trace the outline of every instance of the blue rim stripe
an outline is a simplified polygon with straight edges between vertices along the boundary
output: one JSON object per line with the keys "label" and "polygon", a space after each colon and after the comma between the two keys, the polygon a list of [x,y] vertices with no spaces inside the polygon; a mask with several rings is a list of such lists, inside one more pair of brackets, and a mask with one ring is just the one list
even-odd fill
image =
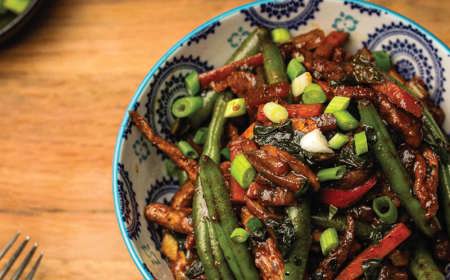
{"label": "blue rim stripe", "polygon": [[[126,226],[121,217],[120,206],[120,200],[117,183],[118,177],[117,166],[120,160],[121,154],[121,150],[123,141],[122,136],[127,127],[129,119],[128,111],[133,110],[136,103],[141,97],[145,89],[152,77],[159,68],[167,59],[171,55],[182,45],[202,30],[217,22],[242,10],[250,8],[256,5],[272,2],[272,0],[259,0],[235,8],[227,11],[207,21],[190,32],[175,44],[160,58],[146,75],[140,84],[127,108],[117,136],[115,149],[113,159],[112,174],[112,187],[114,202],[115,213],[121,234],[130,255],[141,273],[146,279],[151,280],[156,279],[143,267],[143,262],[139,256],[137,250],[128,237]],[[380,10],[388,14],[401,19],[410,24],[431,38],[447,51],[450,56],[450,48],[432,33],[414,21],[396,12],[376,4],[370,3],[364,0],[348,0],[348,2],[352,2],[366,7]],[[345,0],[331,0],[337,2],[342,2]]]}

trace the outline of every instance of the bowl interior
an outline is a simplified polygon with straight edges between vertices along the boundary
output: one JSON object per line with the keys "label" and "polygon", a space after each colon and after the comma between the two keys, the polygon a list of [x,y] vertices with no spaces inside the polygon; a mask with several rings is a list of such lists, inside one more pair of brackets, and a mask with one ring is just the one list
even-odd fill
{"label": "bowl interior", "polygon": [[[352,36],[347,48],[352,52],[364,46],[377,50],[386,50],[391,54],[399,72],[407,79],[417,75],[424,79],[436,103],[440,104],[446,113],[450,114],[450,102],[444,97],[450,82],[444,77],[450,65],[450,50],[433,35],[406,18],[372,4],[358,1],[320,0],[299,0],[295,1],[260,1],[240,7],[223,14],[201,26],[180,41],[162,57],[146,76],[129,106],[128,110],[138,110],[161,136],[175,141],[169,131],[170,124],[174,121],[170,112],[171,105],[174,99],[185,94],[183,79],[193,69],[202,72],[222,65],[245,37],[256,25],[271,28],[282,26],[289,28],[294,35],[306,32],[314,28],[321,28],[328,32],[332,30],[348,31]],[[161,228],[155,224],[148,223],[143,216],[143,209],[149,202],[168,202],[178,187],[178,182],[165,174],[163,164],[164,155],[153,147],[130,122],[126,115],[117,140],[113,170],[113,190],[119,225],[126,244],[133,259],[145,278],[172,279],[170,271],[159,251],[161,235]],[[450,120],[446,119],[445,128],[450,130]]]}

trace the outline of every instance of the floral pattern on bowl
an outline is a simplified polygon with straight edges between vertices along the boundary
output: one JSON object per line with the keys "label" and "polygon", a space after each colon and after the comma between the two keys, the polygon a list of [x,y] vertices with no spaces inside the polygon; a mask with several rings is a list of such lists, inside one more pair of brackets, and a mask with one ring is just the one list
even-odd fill
{"label": "floral pattern on bowl", "polygon": [[[183,79],[190,70],[206,71],[223,64],[243,39],[255,26],[260,25],[270,28],[281,26],[289,28],[294,35],[319,27],[328,32],[334,29],[350,32],[352,37],[348,47],[351,52],[366,45],[369,49],[385,50],[391,53],[400,73],[408,79],[417,74],[423,77],[436,103],[441,103],[446,114],[450,115],[450,101],[445,98],[446,88],[450,87],[450,82],[445,77],[450,68],[450,50],[436,37],[409,19],[381,7],[361,1],[317,0],[275,0],[273,1],[257,1],[229,11],[207,22],[182,39],[163,56],[149,72],[137,90],[127,110],[138,110],[140,114],[144,115],[155,131],[164,137],[174,140],[169,131],[170,125],[174,120],[170,112],[171,104],[176,98],[185,94]],[[165,175],[163,161],[165,156],[153,147],[130,122],[126,112],[117,140],[113,166],[113,192],[117,218],[122,235],[132,258],[146,279],[173,279],[168,266],[159,251],[161,230],[157,225],[148,223],[143,214],[144,206],[151,202],[168,202],[178,187],[178,181]],[[450,132],[450,120],[446,119],[445,128]]]}

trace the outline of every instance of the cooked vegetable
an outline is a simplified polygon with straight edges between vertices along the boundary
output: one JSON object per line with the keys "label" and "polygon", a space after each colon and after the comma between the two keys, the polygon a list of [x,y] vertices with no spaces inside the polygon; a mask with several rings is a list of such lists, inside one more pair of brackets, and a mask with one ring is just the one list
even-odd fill
{"label": "cooked vegetable", "polygon": [[232,162],[230,170],[233,177],[239,184],[242,188],[247,189],[250,184],[253,180],[256,174],[255,170],[247,159],[244,154],[240,154],[236,156]]}
{"label": "cooked vegetable", "polygon": [[378,197],[373,200],[372,207],[374,211],[381,220],[386,223],[391,224],[395,223],[397,220],[398,214],[397,209],[390,198],[387,196],[381,196],[383,197]]}
{"label": "cooked vegetable", "polygon": [[419,203],[412,195],[410,191],[411,189],[407,173],[399,159],[394,145],[382,121],[373,105],[369,102],[362,101],[358,103],[358,109],[361,116],[362,123],[373,128],[376,134],[376,140],[373,146],[373,151],[381,166],[392,188],[397,194],[403,205],[422,232],[429,236],[432,236],[436,230],[426,218],[424,209],[422,209]]}
{"label": "cooked vegetable", "polygon": [[1,4],[0,2],[0,6],[2,6],[6,9],[11,11],[17,14],[19,14],[23,13],[30,3],[30,0],[3,0]]}
{"label": "cooked vegetable", "polygon": [[363,263],[369,260],[374,259],[382,259],[385,257],[403,242],[410,236],[411,232],[408,227],[402,223],[398,223],[400,224],[395,225],[389,233],[383,237],[381,241],[374,245],[370,246],[361,253],[337,276],[336,280],[352,280],[356,279],[363,274],[362,267]]}
{"label": "cooked vegetable", "polygon": [[292,58],[288,64],[287,69],[287,74],[291,81],[293,81],[299,76],[306,72],[306,70],[305,68],[297,58]]}
{"label": "cooked vegetable", "polygon": [[317,174],[319,181],[324,182],[332,180],[337,180],[342,178],[346,172],[346,167],[342,165],[341,166],[337,166],[332,168],[321,169]]}
{"label": "cooked vegetable", "polygon": [[260,50],[261,43],[268,38],[269,33],[266,29],[258,27],[251,32],[236,50],[233,54],[228,60],[227,63],[232,63],[250,56],[256,55]]}
{"label": "cooked vegetable", "polygon": [[245,229],[241,228],[235,228],[231,234],[230,236],[232,240],[238,243],[242,243],[246,242],[249,236],[249,234]]}
{"label": "cooked vegetable", "polygon": [[334,250],[339,244],[339,240],[337,232],[335,228],[329,228],[322,232],[322,233],[320,237],[320,244],[323,255],[328,255],[330,251]]}
{"label": "cooked vegetable", "polygon": [[[375,176],[363,184],[357,187],[348,190],[342,189],[325,188],[321,190],[320,195],[320,200],[324,203],[329,205],[333,205],[339,208],[345,208],[350,206],[354,203],[358,201],[365,194],[376,184],[377,180]],[[333,172],[336,170],[332,170]]]}
{"label": "cooked vegetable", "polygon": [[325,103],[327,99],[327,98],[324,92],[320,86],[320,85],[314,83],[310,83],[304,90],[304,91],[302,95],[302,99],[305,104],[310,104]]}
{"label": "cooked vegetable", "polygon": [[339,96],[335,96],[330,102],[327,106],[324,112],[327,113],[333,113],[335,112],[347,110],[348,107],[350,103],[350,99],[349,97]]}
{"label": "cooked vegetable", "polygon": [[259,219],[255,217],[251,217],[247,222],[246,224],[245,224],[249,231],[252,233],[259,231],[263,228],[264,225],[263,224]]}
{"label": "cooked vegetable", "polygon": [[267,118],[271,121],[275,123],[281,123],[287,120],[288,118],[288,111],[282,106],[274,102],[269,102],[264,105],[263,110],[264,113]]}
{"label": "cooked vegetable", "polygon": [[271,33],[273,42],[280,44],[288,42],[291,40],[291,36],[288,29],[284,28],[276,28],[271,31]]}
{"label": "cooked vegetable", "polygon": [[340,129],[344,131],[349,131],[354,129],[358,127],[359,123],[348,111],[344,110],[345,111],[337,111],[333,113],[334,117],[336,118],[337,124]]}
{"label": "cooked vegetable", "polygon": [[204,144],[206,140],[208,128],[207,127],[203,127],[199,129],[198,129],[194,136],[193,141],[196,144]]}
{"label": "cooked vegetable", "polygon": [[188,120],[189,125],[193,128],[197,128],[201,127],[210,116],[212,111],[213,111],[216,100],[219,96],[219,94],[212,90],[210,90],[205,93],[202,97],[203,102],[202,107],[195,112],[195,114],[193,114],[187,117],[189,121]]}
{"label": "cooked vegetable", "polygon": [[356,133],[354,136],[354,141],[355,151],[358,156],[368,152],[369,148],[368,147],[368,143],[365,131],[363,131]]}
{"label": "cooked vegetable", "polygon": [[441,272],[433,260],[432,256],[427,250],[425,245],[423,241],[418,240],[414,247],[415,248],[414,252],[414,256],[410,265],[410,269],[414,276],[418,280],[444,280],[445,276]]}
{"label": "cooked vegetable", "polygon": [[304,72],[306,73],[301,74],[292,81],[292,92],[293,96],[297,97],[304,93],[305,89],[312,83],[312,77],[310,73],[308,72]]}
{"label": "cooked vegetable", "polygon": [[389,71],[391,67],[391,63],[390,56],[387,52],[383,51],[374,51],[373,50],[372,55],[375,60],[376,65],[381,71],[385,72]]}
{"label": "cooked vegetable", "polygon": [[183,154],[184,155],[189,158],[191,159],[195,159],[199,156],[196,150],[186,141],[179,141],[177,144],[178,147]]}
{"label": "cooked vegetable", "polygon": [[226,147],[222,149],[221,149],[220,153],[226,160],[230,160],[230,150]]}
{"label": "cooked vegetable", "polygon": [[200,86],[199,77],[198,73],[196,71],[192,71],[186,76],[185,81],[185,87],[188,93],[192,96],[197,95],[197,94],[200,90]]}
{"label": "cooked vegetable", "polygon": [[225,115],[225,118],[229,118],[241,116],[245,114],[246,112],[246,108],[245,99],[243,98],[238,98],[228,101],[227,103],[224,115]]}
{"label": "cooked vegetable", "polygon": [[279,49],[273,42],[267,40],[262,43],[262,51],[264,59],[264,68],[267,80],[269,85],[277,84],[280,83],[284,83],[288,81],[284,63],[281,53]]}
{"label": "cooked vegetable", "polygon": [[193,114],[202,107],[203,103],[203,101],[201,97],[183,97],[178,99],[173,103],[172,108],[172,112],[175,117],[182,118],[187,117]]}
{"label": "cooked vegetable", "polygon": [[328,146],[328,142],[327,140],[320,130],[321,129],[314,129],[313,131],[309,132],[302,137],[300,141],[300,145],[303,150],[313,153],[333,153],[333,152]]}
{"label": "cooked vegetable", "polygon": [[346,135],[341,133],[336,133],[328,142],[329,147],[335,150],[337,150],[341,148],[343,146],[350,140],[349,136]]}

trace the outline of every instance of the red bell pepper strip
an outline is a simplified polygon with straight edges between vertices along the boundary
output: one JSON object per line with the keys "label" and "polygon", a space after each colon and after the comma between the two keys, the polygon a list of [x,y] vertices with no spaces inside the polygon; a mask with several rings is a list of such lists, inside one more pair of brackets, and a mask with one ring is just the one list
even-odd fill
{"label": "red bell pepper strip", "polygon": [[407,226],[403,223],[399,223],[394,226],[388,234],[384,236],[382,240],[377,244],[371,246],[366,249],[361,253],[343,270],[341,272],[336,279],[339,280],[353,280],[359,278],[363,273],[362,266],[365,261],[372,259],[382,259],[389,254],[412,234]]}
{"label": "red bell pepper strip", "polygon": [[388,81],[381,84],[376,84],[372,85],[373,89],[386,96],[390,102],[394,104],[398,107],[410,113],[419,119],[422,115],[423,109],[419,101],[418,101],[411,96],[407,91],[403,89],[393,82]]}
{"label": "red bell pepper strip", "polygon": [[333,205],[338,208],[345,208],[350,206],[354,203],[358,201],[365,194],[376,184],[377,180],[376,176],[373,176],[363,184],[352,189],[346,190],[342,189],[326,188],[321,189],[320,194],[320,201],[326,204]]}
{"label": "red bell pepper strip", "polygon": [[[231,162],[239,154],[245,151],[257,150],[256,144],[252,141],[248,139],[242,138],[233,141],[229,144],[230,156]],[[245,203],[245,191],[234,178],[230,175],[230,198],[232,202],[239,203]]]}
{"label": "red bell pepper strip", "polygon": [[[283,106],[287,109],[289,118],[307,118],[319,116],[322,114],[323,110],[323,105],[321,104],[287,104]],[[268,120],[263,111],[263,109],[264,105],[259,105],[258,110],[256,117],[257,120],[263,122],[268,121]]]}
{"label": "red bell pepper strip", "polygon": [[264,61],[262,53],[258,53],[258,54],[245,58],[215,69],[208,72],[203,73],[199,75],[199,80],[202,88],[205,88],[209,86],[211,82],[216,82],[224,80],[228,76],[234,71],[238,70],[239,68],[246,67],[256,67],[262,65]]}

